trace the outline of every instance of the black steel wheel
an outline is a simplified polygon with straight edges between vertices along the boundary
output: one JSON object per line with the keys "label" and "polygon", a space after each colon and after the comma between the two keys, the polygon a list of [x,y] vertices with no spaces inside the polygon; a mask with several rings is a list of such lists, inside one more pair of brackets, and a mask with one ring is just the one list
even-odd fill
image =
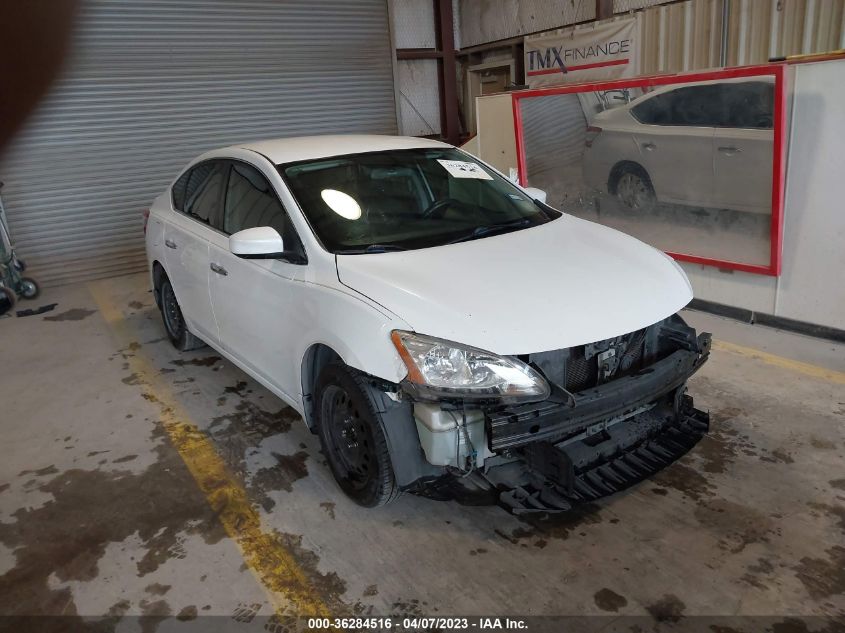
{"label": "black steel wheel", "polygon": [[379,416],[366,392],[368,388],[363,376],[339,362],[333,362],[326,366],[320,375],[317,388],[317,418],[318,432],[323,449],[335,479],[345,494],[361,506],[372,507],[386,504],[400,495],[396,484],[386,440]]}
{"label": "black steel wheel", "polygon": [[187,351],[203,346],[204,342],[189,331],[171,283],[166,277],[162,282],[160,290],[160,309],[167,334],[174,346],[181,351]]}

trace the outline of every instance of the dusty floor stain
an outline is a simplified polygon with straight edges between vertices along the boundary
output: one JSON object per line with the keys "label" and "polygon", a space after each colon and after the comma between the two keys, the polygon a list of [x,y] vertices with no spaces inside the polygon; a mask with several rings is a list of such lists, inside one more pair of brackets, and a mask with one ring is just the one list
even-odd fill
{"label": "dusty floor stain", "polygon": [[651,481],[661,487],[674,489],[695,502],[715,494],[716,486],[701,474],[696,466],[692,466],[685,463],[687,458],[683,458],[652,476]]}
{"label": "dusty floor stain", "polygon": [[747,566],[747,572],[742,576],[741,580],[759,589],[767,589],[771,581],[771,576],[775,571],[775,567],[772,562],[764,558],[758,558],[757,563]]}
{"label": "dusty floor stain", "polygon": [[305,464],[308,454],[302,450],[292,455],[273,454],[279,465],[259,470],[251,479],[247,474],[246,459],[249,452],[254,450],[266,439],[275,435],[288,432],[293,424],[300,419],[297,413],[285,405],[276,411],[268,411],[248,400],[244,399],[235,406],[234,411],[213,418],[208,428],[217,449],[227,464],[243,480],[247,482],[247,489],[257,502],[268,511],[276,504],[266,495],[271,491],[284,489],[289,492],[293,482],[307,475],[307,468]]}
{"label": "dusty floor stain", "polygon": [[185,607],[180,610],[176,617],[180,621],[190,621],[196,619],[198,615],[198,611],[196,605],[190,605]]}
{"label": "dusty floor stain", "polygon": [[686,606],[678,597],[673,594],[665,594],[660,600],[646,607],[647,612],[658,622],[678,623],[683,616]]}
{"label": "dusty floor stain", "polygon": [[54,465],[50,465],[36,470],[25,470],[21,471],[18,475],[20,477],[31,475],[40,476],[46,476],[59,473],[58,469]]}
{"label": "dusty floor stain", "polygon": [[603,588],[594,594],[594,601],[597,606],[604,611],[611,612],[618,612],[619,609],[627,606],[628,602],[626,598],[619,594],[608,588]]}
{"label": "dusty floor stain", "polygon": [[723,499],[714,499],[700,502],[694,512],[696,518],[703,527],[719,536],[718,544],[720,548],[734,554],[741,552],[750,544],[764,542],[768,542],[772,532],[777,530],[775,523],[770,517],[752,508]]}
{"label": "dusty floor stain", "polygon": [[796,573],[796,577],[800,580],[812,598],[818,600],[845,593],[845,547],[836,545],[826,550],[828,559],[804,557],[793,569]]}
{"label": "dusty floor stain", "polygon": [[319,505],[327,514],[332,520],[335,520],[335,510],[336,504],[333,502],[321,502]]}
{"label": "dusty floor stain", "polygon": [[824,515],[836,522],[838,528],[844,532],[845,532],[845,506],[814,502],[810,502],[806,505],[814,511],[814,516]]}
{"label": "dusty floor stain", "polygon": [[171,585],[166,585],[159,583],[153,583],[146,586],[145,589],[146,592],[154,595],[163,596],[171,589]]}
{"label": "dusty floor stain", "polygon": [[[184,534],[198,534],[208,543],[216,543],[225,536],[225,532],[176,451],[168,444],[158,442],[155,449],[158,460],[138,475],[129,472],[70,469],[39,485],[38,491],[52,494],[53,500],[38,508],[21,508],[12,514],[14,522],[0,524],[0,542],[15,551],[15,566],[0,578],[0,613],[7,615],[46,614],[77,615],[69,589],[49,589],[48,579],[52,574],[61,582],[72,580],[88,581],[99,576],[98,563],[109,543],[120,543],[135,533],[142,540],[147,552],[136,562],[138,575],[142,576],[153,571],[169,558],[185,556],[180,544]],[[180,495],[161,494],[162,490],[180,490]],[[152,437],[157,440],[162,434],[157,428]],[[160,608],[151,602],[146,610]]]}
{"label": "dusty floor stain", "polygon": [[784,449],[776,449],[771,452],[769,456],[761,456],[760,459],[767,462],[776,463],[791,464],[795,462],[791,454]]}
{"label": "dusty floor stain", "polygon": [[143,303],[139,301],[135,300],[128,302],[128,307],[129,307],[134,310],[139,310],[144,308],[145,307]]}
{"label": "dusty floor stain", "polygon": [[129,376],[122,378],[122,382],[127,385],[132,386],[140,384],[140,379],[136,373],[129,374]]}
{"label": "dusty floor stain", "polygon": [[96,310],[91,310],[75,308],[76,309],[70,309],[61,313],[50,316],[43,317],[43,320],[56,322],[69,321],[80,321],[96,313]]}
{"label": "dusty floor stain", "polygon": [[601,514],[601,505],[594,503],[587,503],[576,507],[565,513],[543,517],[537,517],[530,515],[520,517],[520,521],[527,526],[514,529],[509,534],[499,529],[494,529],[495,534],[515,545],[526,545],[523,541],[527,539],[540,539],[534,542],[535,547],[544,548],[548,539],[567,540],[574,531],[578,531],[587,526],[602,523],[604,519]]}
{"label": "dusty floor stain", "polygon": [[283,490],[287,492],[292,492],[294,482],[307,476],[308,472],[306,461],[308,457],[308,452],[300,451],[291,455],[285,455],[274,452],[270,454],[278,461],[276,465],[261,469],[254,474],[249,483],[248,489],[255,497],[258,502],[265,510],[270,511],[275,506],[275,502],[267,496],[267,492]]}
{"label": "dusty floor stain", "polygon": [[350,607],[344,603],[342,597],[347,591],[346,583],[334,571],[323,573],[318,570],[320,559],[314,551],[304,548],[302,544],[303,536],[275,531],[274,533],[287,550],[291,552],[306,575],[311,585],[317,592],[332,613],[350,613]]}
{"label": "dusty floor stain", "polygon": [[160,623],[172,615],[172,610],[169,604],[164,600],[158,600],[152,601],[142,600],[138,603],[142,614],[139,620],[142,633],[153,633],[157,630]]}
{"label": "dusty floor stain", "polygon": [[824,450],[836,450],[836,444],[832,441],[820,438],[814,436],[810,438],[810,443],[813,448]]}
{"label": "dusty floor stain", "polygon": [[248,383],[245,381],[239,381],[234,385],[225,387],[223,393],[226,394],[234,394],[242,398],[253,391],[251,389],[247,390]]}
{"label": "dusty floor stain", "polygon": [[188,359],[178,359],[170,361],[170,364],[181,367],[187,366],[208,367],[215,365],[215,364],[223,359],[219,356],[212,355],[207,357]]}
{"label": "dusty floor stain", "polygon": [[727,472],[730,466],[734,463],[741,453],[752,457],[757,455],[756,448],[749,440],[748,435],[741,433],[735,425],[735,420],[746,415],[743,409],[732,405],[710,412],[711,426],[709,431],[694,448],[692,452],[703,460],[700,469],[704,472],[710,474],[721,474]]}

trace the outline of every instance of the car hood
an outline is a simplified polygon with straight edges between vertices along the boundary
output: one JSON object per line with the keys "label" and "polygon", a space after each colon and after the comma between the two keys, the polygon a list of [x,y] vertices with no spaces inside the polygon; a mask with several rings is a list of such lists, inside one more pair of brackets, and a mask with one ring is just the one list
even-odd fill
{"label": "car hood", "polygon": [[692,292],[688,279],[678,265],[665,254],[621,232],[564,214],[561,218],[536,227],[462,243],[410,251],[360,255],[337,255],[338,280],[398,315],[417,332],[443,338],[506,355],[541,352],[598,341],[635,331],[677,312],[691,300]]}

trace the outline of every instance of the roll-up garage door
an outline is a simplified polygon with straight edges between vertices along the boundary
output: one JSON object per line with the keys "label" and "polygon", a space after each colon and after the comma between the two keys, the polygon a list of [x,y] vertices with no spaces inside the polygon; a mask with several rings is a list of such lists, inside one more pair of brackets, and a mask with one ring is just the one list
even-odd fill
{"label": "roll-up garage door", "polygon": [[2,192],[18,252],[44,286],[128,273],[145,268],[141,214],[189,159],[206,150],[253,139],[324,133],[396,133],[396,122],[391,50],[386,0],[143,0],[94,0],[84,3],[75,28],[74,46],[63,73],[5,153],[0,164],[0,178],[6,185]]}
{"label": "roll-up garage door", "polygon": [[584,150],[586,123],[585,115],[577,94],[562,94],[557,95],[524,99],[520,101],[528,172],[529,176],[538,176],[559,171],[562,165],[579,162]]}

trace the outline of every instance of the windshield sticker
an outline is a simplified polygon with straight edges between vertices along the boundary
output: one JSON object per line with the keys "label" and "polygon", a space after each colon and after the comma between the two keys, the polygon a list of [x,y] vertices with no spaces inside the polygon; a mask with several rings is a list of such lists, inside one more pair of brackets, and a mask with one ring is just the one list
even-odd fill
{"label": "windshield sticker", "polygon": [[480,167],[477,163],[453,160],[436,159],[449,173],[452,177],[459,178],[481,179],[492,180],[493,178]]}

